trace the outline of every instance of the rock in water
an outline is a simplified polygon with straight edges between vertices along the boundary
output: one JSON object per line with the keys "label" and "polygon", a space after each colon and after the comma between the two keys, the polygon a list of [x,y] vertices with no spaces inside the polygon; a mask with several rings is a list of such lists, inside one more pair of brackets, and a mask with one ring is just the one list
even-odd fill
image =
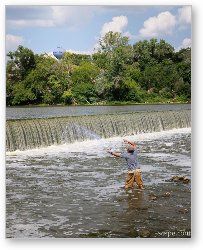
{"label": "rock in water", "polygon": [[150,233],[151,234],[149,230],[147,229],[143,229],[140,233],[140,237],[146,238],[150,237]]}
{"label": "rock in water", "polygon": [[171,193],[169,192],[167,192],[163,194],[163,197],[170,197],[171,195]]}
{"label": "rock in water", "polygon": [[190,181],[190,179],[188,177],[184,176],[174,176],[172,177],[171,177],[170,181],[178,182],[189,183]]}
{"label": "rock in water", "polygon": [[183,209],[179,209],[179,212],[183,214],[185,214],[189,212],[189,210],[185,208],[181,208]]}

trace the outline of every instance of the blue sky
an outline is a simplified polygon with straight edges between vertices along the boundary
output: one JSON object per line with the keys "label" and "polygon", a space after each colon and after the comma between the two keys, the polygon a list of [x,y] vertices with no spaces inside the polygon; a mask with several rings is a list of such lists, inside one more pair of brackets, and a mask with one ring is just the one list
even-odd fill
{"label": "blue sky", "polygon": [[52,52],[57,46],[61,46],[66,50],[81,53],[92,53],[98,46],[98,40],[104,36],[107,31],[116,31],[128,36],[132,44],[140,40],[153,38],[164,39],[172,45],[176,50],[191,46],[191,6],[164,6],[160,5],[154,6],[95,6],[66,6],[37,5],[33,6],[25,5],[19,6],[11,5],[6,7],[6,51],[15,50],[20,44],[31,49],[36,53]]}

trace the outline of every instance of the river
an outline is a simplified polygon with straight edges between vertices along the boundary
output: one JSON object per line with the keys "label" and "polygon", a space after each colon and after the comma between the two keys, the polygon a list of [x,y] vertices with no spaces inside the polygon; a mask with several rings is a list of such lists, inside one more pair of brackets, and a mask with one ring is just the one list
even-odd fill
{"label": "river", "polygon": [[[191,126],[183,127],[188,121],[188,117],[185,124],[177,121],[178,127],[159,131],[141,131],[135,134],[124,134],[125,138],[136,141],[138,148],[139,165],[142,171],[145,190],[141,191],[135,189],[127,191],[124,188],[126,173],[126,164],[124,160],[114,158],[105,151],[109,148],[118,151],[125,151],[125,146],[122,141],[122,136],[115,135],[111,137],[94,137],[80,141],[74,141],[23,150],[7,151],[6,159],[6,238],[80,238],[85,237],[89,238],[96,237],[124,238],[149,237],[153,238],[160,237],[173,237],[178,238],[191,237],[191,183],[171,182],[171,177],[177,175],[191,177]],[[131,117],[132,110],[121,110],[127,107],[119,107],[117,112],[129,112]],[[27,114],[23,116],[16,113],[15,118],[27,119]],[[37,116],[42,116],[41,112],[36,112]],[[162,111],[167,107],[159,107]],[[101,108],[97,108],[102,112],[106,112]],[[51,115],[48,108],[47,116]],[[58,111],[54,117],[59,116]],[[130,105],[130,109],[136,108]],[[97,113],[98,118],[101,115]]]}
{"label": "river", "polygon": [[7,120],[12,119],[20,119],[41,118],[59,117],[72,116],[95,115],[103,114],[126,113],[134,112],[153,111],[179,110],[191,110],[191,104],[166,104],[162,105],[156,104],[147,104],[145,105],[122,105],[106,106],[108,105],[102,106],[62,106],[40,107],[7,107],[6,112],[6,116]]}

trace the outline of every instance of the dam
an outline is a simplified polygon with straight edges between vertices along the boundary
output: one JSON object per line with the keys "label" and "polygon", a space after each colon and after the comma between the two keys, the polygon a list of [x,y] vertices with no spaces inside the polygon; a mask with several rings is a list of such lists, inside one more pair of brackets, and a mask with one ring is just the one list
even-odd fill
{"label": "dam", "polygon": [[177,128],[186,128],[191,126],[191,110],[176,110],[173,111],[138,112],[115,114],[80,116],[45,118],[9,120],[6,123],[6,151],[25,150],[63,144],[103,138],[108,138],[120,136],[120,137],[145,133],[149,133],[169,130]]}

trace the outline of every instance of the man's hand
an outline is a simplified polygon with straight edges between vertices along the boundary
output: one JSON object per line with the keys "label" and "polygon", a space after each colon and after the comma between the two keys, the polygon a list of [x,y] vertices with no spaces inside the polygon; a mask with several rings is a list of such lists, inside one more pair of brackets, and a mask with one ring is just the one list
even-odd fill
{"label": "man's hand", "polygon": [[107,153],[111,153],[111,149],[107,149]]}

